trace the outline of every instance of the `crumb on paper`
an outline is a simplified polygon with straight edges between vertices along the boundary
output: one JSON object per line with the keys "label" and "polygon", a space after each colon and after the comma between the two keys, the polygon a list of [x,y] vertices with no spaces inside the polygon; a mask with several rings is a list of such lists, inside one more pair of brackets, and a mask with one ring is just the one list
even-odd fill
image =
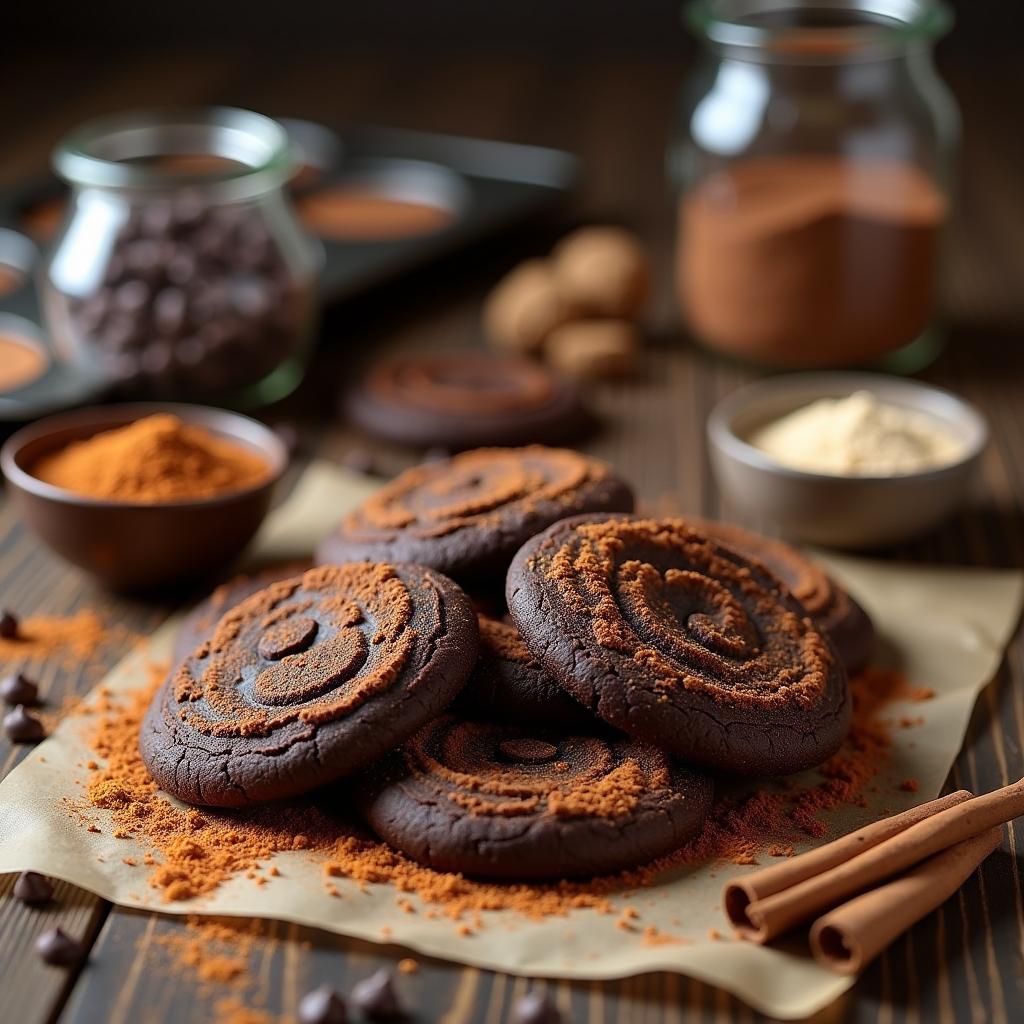
{"label": "crumb on paper", "polygon": [[656,947],[668,945],[685,945],[691,942],[684,937],[662,931],[653,926],[649,925],[643,929],[642,937],[644,945],[650,947]]}

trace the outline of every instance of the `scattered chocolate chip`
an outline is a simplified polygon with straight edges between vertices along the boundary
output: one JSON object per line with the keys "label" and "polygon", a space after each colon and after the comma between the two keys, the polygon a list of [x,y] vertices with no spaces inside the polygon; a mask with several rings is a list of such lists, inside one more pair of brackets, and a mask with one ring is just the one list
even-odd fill
{"label": "scattered chocolate chip", "polygon": [[403,1016],[403,1011],[397,997],[390,972],[386,968],[382,968],[372,975],[358,982],[352,990],[352,999],[356,1006],[372,1019],[393,1019]]}
{"label": "scattered chocolate chip", "polygon": [[17,617],[6,608],[0,611],[0,638],[7,639],[16,639],[19,635],[19,621]]}
{"label": "scattered chocolate chip", "polygon": [[27,711],[23,705],[19,704],[6,714],[3,720],[4,731],[11,741],[21,743],[33,743],[38,742],[45,738],[46,733],[42,722]]}
{"label": "scattered chocolate chip", "polygon": [[36,941],[35,946],[37,953],[46,963],[56,966],[69,966],[81,959],[83,952],[81,945],[58,927],[49,930],[40,935]]}
{"label": "scattered chocolate chip", "polygon": [[344,468],[365,475],[381,475],[377,460],[372,452],[364,448],[357,447],[351,449],[343,456],[341,463]]}
{"label": "scattered chocolate chip", "polygon": [[531,990],[517,1000],[512,1007],[511,1020],[512,1024],[561,1024],[561,1014],[545,992],[538,990]]}
{"label": "scattered chocolate chip", "polygon": [[425,450],[422,457],[422,462],[427,463],[438,462],[447,460],[452,456],[452,452],[447,448],[439,446],[431,446]]}
{"label": "scattered chocolate chip", "polygon": [[16,898],[27,905],[32,906],[40,906],[52,900],[54,890],[48,878],[38,873],[31,871],[25,871],[20,875],[15,883],[13,891]]}
{"label": "scattered chocolate chip", "polygon": [[0,682],[0,698],[9,705],[35,705],[38,701],[38,689],[37,684],[21,673],[15,673],[3,678]]}
{"label": "scattered chocolate chip", "polygon": [[304,995],[299,1004],[298,1017],[300,1024],[347,1024],[348,1017],[345,1003],[339,994],[329,985],[324,985]]}

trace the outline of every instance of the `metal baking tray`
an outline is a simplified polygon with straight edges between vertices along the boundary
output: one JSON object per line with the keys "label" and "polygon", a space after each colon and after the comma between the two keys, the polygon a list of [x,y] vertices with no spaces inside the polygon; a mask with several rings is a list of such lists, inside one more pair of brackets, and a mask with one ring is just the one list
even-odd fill
{"label": "metal baking tray", "polygon": [[[337,184],[352,185],[388,196],[440,206],[448,211],[450,220],[437,230],[409,237],[365,239],[321,239],[324,251],[321,290],[324,305],[349,299],[425,265],[554,211],[575,185],[579,170],[577,158],[561,150],[376,126],[350,126],[333,129],[314,122],[281,118],[297,149],[301,163],[312,171],[293,182],[292,191],[297,204],[307,195]],[[21,286],[0,298],[0,314],[14,314],[38,326],[40,316],[33,273],[47,240],[31,228],[33,212],[49,211],[51,231],[59,226],[65,186],[53,176],[42,176],[0,192],[0,262],[9,262],[23,274]],[[99,397],[103,382],[79,376],[73,368],[55,363],[49,372],[19,391],[0,398],[0,420],[22,420]]]}

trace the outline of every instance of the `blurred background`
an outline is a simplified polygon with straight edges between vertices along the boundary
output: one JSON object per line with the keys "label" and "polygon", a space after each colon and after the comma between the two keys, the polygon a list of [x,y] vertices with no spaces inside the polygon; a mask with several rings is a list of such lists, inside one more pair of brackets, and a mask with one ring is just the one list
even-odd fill
{"label": "blurred background", "polygon": [[[616,222],[635,230],[653,252],[657,281],[646,324],[653,338],[678,342],[679,316],[671,281],[676,216],[663,153],[675,131],[679,91],[698,58],[698,43],[683,25],[678,2],[662,0],[626,5],[609,0],[556,4],[532,2],[336,3],[295,0],[283,7],[260,0],[144,6],[100,0],[83,6],[45,1],[12,6],[2,40],[6,87],[0,94],[1,182],[9,185],[45,171],[52,147],[68,129],[87,118],[127,108],[220,103],[335,125],[371,123],[559,148],[582,158],[580,185],[554,221],[520,228],[422,271],[400,285],[329,311],[323,336],[329,342],[345,341],[346,354],[320,357],[341,362],[391,341],[473,341],[485,291],[522,257],[545,251],[565,230],[582,222]],[[1016,185],[1024,168],[1024,136],[1019,129],[1019,107],[1024,94],[1024,63],[1020,59],[1024,9],[1012,0],[981,3],[957,0],[955,29],[938,43],[937,62],[963,113],[964,135],[958,158],[960,181],[941,301],[954,327],[953,345],[1002,346],[1024,322],[1024,264],[1017,258],[1024,235],[1024,193]],[[307,395],[323,388],[324,411],[330,406],[332,386],[307,383]]]}
{"label": "blurred background", "polygon": [[[693,51],[693,43],[680,32],[679,3],[674,0],[649,0],[627,5],[618,0],[574,0],[550,4],[537,0],[493,0],[485,5],[469,0],[436,0],[428,4],[405,0],[333,3],[328,0],[295,0],[284,8],[267,0],[224,0],[215,4],[184,0],[171,5],[143,6],[108,0],[79,5],[46,1],[12,6],[2,44],[10,56],[29,59],[74,56],[87,64],[91,55],[98,65],[147,53],[249,53],[277,65],[310,56],[378,56],[399,61],[431,62],[455,54],[504,54],[556,64],[610,56],[678,60]],[[998,55],[1019,57],[1024,13],[1014,0],[953,0],[957,21],[956,36],[943,46],[944,58],[969,62],[987,61]]]}

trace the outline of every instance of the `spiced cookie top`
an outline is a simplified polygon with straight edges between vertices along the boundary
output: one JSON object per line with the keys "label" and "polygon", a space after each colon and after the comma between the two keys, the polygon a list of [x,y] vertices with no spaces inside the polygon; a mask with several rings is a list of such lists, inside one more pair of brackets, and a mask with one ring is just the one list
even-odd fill
{"label": "spiced cookie top", "polygon": [[424,447],[433,445],[459,449],[488,445],[519,445],[532,442],[559,443],[579,437],[593,426],[593,420],[580,401],[577,390],[569,381],[533,360],[486,350],[452,349],[442,351],[409,353],[376,362],[359,387],[346,397],[345,408],[350,418],[366,432],[387,440]]}
{"label": "spiced cookie top", "polygon": [[293,796],[362,769],[396,746],[450,703],[467,678],[477,655],[477,624],[469,601],[452,581],[424,567],[363,562],[314,568],[297,577],[271,584],[225,613],[210,638],[188,656],[156,694],[143,723],[139,744],[144,762],[161,788],[190,803],[217,806],[243,806]]}
{"label": "spiced cookie top", "polygon": [[291,561],[267,566],[256,571],[237,575],[218,586],[188,614],[182,622],[173,648],[172,661],[176,665],[182,661],[203,641],[209,639],[221,617],[228,611],[256,592],[277,581],[301,574],[310,567],[308,562]]}
{"label": "spiced cookie top", "polygon": [[424,727],[396,754],[354,787],[355,798],[371,826],[384,840],[418,862],[439,870],[500,879],[553,879],[594,876],[637,866],[668,853],[700,832],[713,790],[707,777],[675,765],[662,751],[623,737],[612,738],[535,726],[483,723],[446,715]]}
{"label": "spiced cookie top", "polygon": [[693,525],[711,537],[762,563],[783,581],[819,626],[832,640],[848,673],[855,673],[867,663],[874,645],[875,631],[871,619],[860,605],[816,563],[796,549],[781,541],[763,536],[735,525],[693,518]]}
{"label": "spiced cookie top", "polygon": [[591,731],[599,725],[598,720],[560,685],[531,654],[514,625],[479,613],[480,651],[476,666],[456,700],[455,706],[460,714],[501,721],[511,720],[556,727],[582,728]]}
{"label": "spiced cookie top", "polygon": [[739,774],[782,775],[816,765],[836,751],[849,728],[850,698],[846,674],[833,647],[781,581],[760,564],[716,542],[682,519],[583,516],[561,521],[523,546],[509,569],[506,594],[511,615],[530,651],[572,695],[610,724],[692,762]]}
{"label": "spiced cookie top", "polygon": [[348,515],[318,547],[317,556],[322,563],[364,559],[401,561],[427,565],[469,584],[504,573],[517,548],[533,535],[561,518],[583,512],[628,511],[633,507],[632,491],[605,463],[571,450],[529,445],[523,448],[478,449],[407,470]]}

